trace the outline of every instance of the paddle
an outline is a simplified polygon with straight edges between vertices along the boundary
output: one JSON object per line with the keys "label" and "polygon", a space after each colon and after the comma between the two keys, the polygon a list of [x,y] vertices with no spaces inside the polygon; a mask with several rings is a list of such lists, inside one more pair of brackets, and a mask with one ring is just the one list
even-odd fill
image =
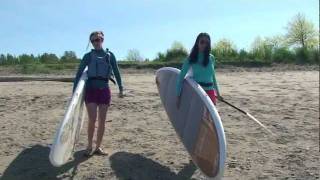
{"label": "paddle", "polygon": [[257,123],[267,131],[271,134],[274,135],[276,135],[264,125],[249,113],[233,105],[225,100],[223,99],[225,98],[220,97],[219,100],[234,108],[242,113],[246,115]]}

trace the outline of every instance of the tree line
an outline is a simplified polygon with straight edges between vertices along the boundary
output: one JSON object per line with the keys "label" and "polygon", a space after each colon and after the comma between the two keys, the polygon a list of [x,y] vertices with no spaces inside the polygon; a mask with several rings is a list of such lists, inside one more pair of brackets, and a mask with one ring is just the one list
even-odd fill
{"label": "tree line", "polygon": [[[313,23],[307,20],[305,16],[299,13],[289,22],[286,28],[286,34],[282,35],[278,35],[271,37],[256,37],[251,45],[250,50],[241,49],[237,49],[236,45],[230,40],[226,39],[222,39],[213,45],[211,52],[219,62],[241,62],[250,61],[276,63],[314,63],[319,64],[319,29],[315,28]],[[164,53],[158,53],[156,61],[173,61],[180,60],[188,56],[188,51],[184,48],[182,44],[178,42],[174,42],[171,48]]]}
{"label": "tree line", "polygon": [[0,54],[0,64],[5,65],[25,64],[47,64],[66,63],[74,63],[79,62],[79,60],[76,55],[75,52],[71,51],[65,51],[63,55],[60,57],[59,58],[56,54],[50,53],[46,53],[39,55],[36,56],[32,54],[31,55],[25,54],[20,55],[18,56],[14,56],[10,54]]}
{"label": "tree line", "polygon": [[[271,37],[256,37],[252,43],[249,50],[243,49],[237,49],[236,45],[229,39],[221,39],[214,43],[211,52],[216,58],[218,62],[236,62],[240,63],[251,62],[286,63],[295,63],[302,64],[306,63],[313,64],[319,64],[319,29],[316,29],[313,23],[306,19],[304,15],[299,13],[288,22],[286,29],[286,33],[282,35],[278,35]],[[65,51],[61,57],[51,53],[45,53],[37,56],[25,54],[15,56],[8,54],[0,54],[0,65],[29,64],[52,64],[75,63],[79,63],[79,59],[73,51]],[[134,63],[145,61],[151,63],[153,62],[158,64],[162,62],[180,62],[187,57],[189,53],[182,43],[176,41],[172,45],[166,52],[159,52],[154,60],[144,59],[137,49],[132,49],[128,51],[128,54],[125,60]]]}

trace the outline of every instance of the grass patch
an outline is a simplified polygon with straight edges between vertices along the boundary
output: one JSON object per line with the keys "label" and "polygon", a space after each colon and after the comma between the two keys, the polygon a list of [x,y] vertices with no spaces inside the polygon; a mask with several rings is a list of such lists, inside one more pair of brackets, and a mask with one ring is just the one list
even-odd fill
{"label": "grass patch", "polygon": [[[37,63],[33,64],[29,64],[15,65],[10,67],[14,67],[14,68],[17,73],[28,74],[48,74],[53,73],[64,70],[76,70],[76,69],[78,66],[79,65],[75,63],[65,64],[46,64]],[[11,66],[6,66],[9,67]]]}

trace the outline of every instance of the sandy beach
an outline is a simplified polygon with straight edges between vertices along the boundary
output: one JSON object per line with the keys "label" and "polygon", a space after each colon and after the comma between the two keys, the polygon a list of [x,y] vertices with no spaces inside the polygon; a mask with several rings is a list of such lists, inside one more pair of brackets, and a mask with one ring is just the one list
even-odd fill
{"label": "sandy beach", "polygon": [[[121,179],[125,180],[184,179],[206,179],[193,164],[171,125],[163,108],[156,88],[154,74],[151,70],[144,73],[138,72],[122,73],[127,96],[123,99],[117,98],[118,88],[112,85],[112,103],[109,110],[107,127],[103,143],[105,148],[111,153],[108,157],[94,156],[88,159],[83,157],[83,150],[86,146],[86,122],[81,134],[80,141],[77,146],[74,159],[60,168],[53,167],[48,160],[49,148],[59,123],[63,117],[72,89],[72,83],[64,82],[33,81],[23,82],[0,82],[0,175],[2,180],[13,179],[33,180],[56,179]],[[249,112],[269,128],[276,136],[272,137],[250,119],[223,103],[218,103],[218,108],[224,125],[227,141],[227,159],[225,168],[224,179],[242,179],[246,180],[267,179],[319,179],[320,166],[319,139],[319,71],[306,70],[288,71],[250,71],[235,72],[218,70],[217,76],[223,97],[227,100]]]}

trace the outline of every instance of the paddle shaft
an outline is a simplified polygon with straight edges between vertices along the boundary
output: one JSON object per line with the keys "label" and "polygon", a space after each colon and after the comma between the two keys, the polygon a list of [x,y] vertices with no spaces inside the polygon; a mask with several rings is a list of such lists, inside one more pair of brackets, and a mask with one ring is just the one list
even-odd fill
{"label": "paddle shaft", "polygon": [[250,114],[239,108],[226,101],[222,98],[219,100],[234,108],[242,113],[246,115],[251,119],[255,121],[257,123],[267,131],[271,134],[274,135],[272,132],[273,131],[271,131],[264,125]]}
{"label": "paddle shaft", "polygon": [[239,108],[224,100],[225,99],[220,99],[220,101],[221,101],[236,109],[244,114],[246,114],[248,113]]}

